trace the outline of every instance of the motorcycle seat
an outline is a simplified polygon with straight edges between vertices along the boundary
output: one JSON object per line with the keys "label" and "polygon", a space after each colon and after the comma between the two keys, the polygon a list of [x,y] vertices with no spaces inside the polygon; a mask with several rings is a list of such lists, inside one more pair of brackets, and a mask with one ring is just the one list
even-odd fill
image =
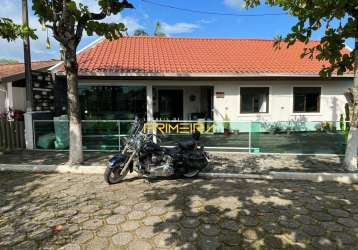
{"label": "motorcycle seat", "polygon": [[179,147],[184,150],[190,150],[194,149],[196,144],[195,141],[191,140],[187,141],[178,142]]}
{"label": "motorcycle seat", "polygon": [[174,156],[180,152],[177,147],[173,147],[175,148],[164,148],[164,152],[171,156]]}

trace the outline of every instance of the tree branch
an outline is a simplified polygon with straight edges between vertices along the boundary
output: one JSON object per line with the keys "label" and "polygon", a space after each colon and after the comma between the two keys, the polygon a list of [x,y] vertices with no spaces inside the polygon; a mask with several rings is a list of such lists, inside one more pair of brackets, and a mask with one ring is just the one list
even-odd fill
{"label": "tree branch", "polygon": [[107,15],[105,11],[103,11],[99,13],[90,13],[89,15],[89,19],[87,20],[98,20],[96,21],[104,19]]}

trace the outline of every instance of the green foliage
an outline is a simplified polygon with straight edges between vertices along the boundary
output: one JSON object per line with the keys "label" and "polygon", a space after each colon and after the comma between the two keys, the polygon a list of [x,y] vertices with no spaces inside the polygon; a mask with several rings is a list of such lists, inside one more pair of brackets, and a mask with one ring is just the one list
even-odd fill
{"label": "green foliage", "polygon": [[153,35],[155,36],[164,37],[167,35],[163,32],[162,33],[161,23],[158,21],[156,24],[155,30]]}
{"label": "green foliage", "polygon": [[[292,46],[297,40],[307,44],[311,38],[313,33],[324,28],[324,34],[321,38],[319,43],[313,47],[306,48],[301,57],[307,56],[312,59],[316,59],[320,61],[328,61],[331,66],[323,67],[320,73],[323,76],[330,76],[335,72],[340,75],[348,71],[352,71],[354,67],[354,51],[349,53],[345,53],[341,50],[345,47],[345,43],[347,39],[356,37],[358,10],[358,0],[299,0],[295,1],[289,0],[264,0],[265,4],[272,6],[277,6],[282,8],[291,15],[297,17],[297,23],[293,26],[291,30],[285,37],[279,36],[275,38],[275,45],[278,49],[283,42],[288,47]],[[245,0],[246,6],[248,8],[260,5],[264,1],[256,0]]]}
{"label": "green foliage", "polygon": [[150,35],[146,32],[144,31],[146,30],[140,29],[136,29],[133,34],[135,36],[148,36]]}
{"label": "green foliage", "polygon": [[344,122],[345,124],[343,114],[341,114],[340,117],[339,126],[340,124],[340,129],[342,132],[345,128]]}
{"label": "green foliage", "polygon": [[12,59],[0,58],[0,64],[15,64],[19,63],[19,61]]}
{"label": "green foliage", "polygon": [[37,39],[37,37],[35,34],[35,29],[31,29],[23,25],[18,24],[14,23],[11,19],[7,18],[0,18],[0,38],[6,39],[8,41],[13,41],[18,38],[22,38],[27,35],[28,35],[33,39]]}
{"label": "green foliage", "polygon": [[345,105],[345,131],[344,129],[345,141],[347,142],[351,124],[350,123],[350,110],[349,105],[347,102]]}
{"label": "green foliage", "polygon": [[32,8],[42,24],[46,27],[52,29],[55,39],[59,41],[64,48],[75,50],[77,47],[82,37],[84,30],[90,36],[94,34],[94,33],[100,36],[104,36],[108,39],[118,39],[126,29],[124,23],[111,23],[101,22],[102,20],[111,15],[115,15],[122,11],[125,8],[133,8],[133,5],[126,0],[98,0],[97,2],[100,8],[100,12],[96,13],[92,13],[89,9],[89,7],[81,3],[77,3],[73,0],[33,0]]}
{"label": "green foliage", "polygon": [[122,23],[103,23],[95,21],[88,21],[85,29],[86,29],[88,35],[91,36],[95,33],[99,36],[104,36],[108,39],[112,40],[117,38],[121,36],[121,32],[126,31],[125,25]]}

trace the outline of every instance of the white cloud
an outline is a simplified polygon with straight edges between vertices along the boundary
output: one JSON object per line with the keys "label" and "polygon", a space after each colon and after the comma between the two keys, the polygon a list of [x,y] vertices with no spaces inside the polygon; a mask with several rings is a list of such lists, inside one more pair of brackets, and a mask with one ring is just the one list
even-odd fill
{"label": "white cloud", "polygon": [[[46,32],[41,30],[41,26],[36,16],[32,13],[31,6],[31,2],[29,2],[29,19],[30,27],[37,29],[36,34],[39,38],[36,40],[31,40],[31,54],[32,60],[42,60],[54,58],[59,58],[59,43],[53,38],[50,29],[49,33],[51,48],[47,50],[45,46],[47,37]],[[13,42],[8,42],[4,39],[0,39],[0,58],[7,58],[16,59],[23,62],[23,44],[21,38]],[[1,0],[2,6],[0,9],[0,17],[7,17],[13,19],[16,23],[21,23],[21,0]],[[132,33],[135,29],[142,28],[142,26],[136,18],[129,16],[124,16],[118,13],[117,15],[108,17],[103,22],[120,22],[125,24],[128,29],[128,33]],[[78,0],[75,2],[80,2],[89,6],[90,10],[94,12],[100,11],[96,0]],[[97,36],[89,37],[84,33],[83,41],[78,48],[80,48],[98,38]]]}
{"label": "white cloud", "polygon": [[224,4],[232,8],[243,8],[244,6],[244,1],[242,0],[224,0]]}
{"label": "white cloud", "polygon": [[[35,28],[38,39],[30,41],[31,49],[31,54],[32,60],[40,60],[54,58],[58,58],[59,52],[58,54],[59,48],[57,41],[53,37],[49,30],[49,36],[51,45],[51,49],[46,49],[45,45],[47,37],[46,32],[42,30],[37,18],[32,14],[30,9],[31,3],[29,3],[29,23],[31,28]],[[23,43],[21,39],[17,39],[16,41],[12,42],[6,42],[8,40],[0,39],[0,47],[4,48],[0,50],[0,58],[7,58],[16,59],[23,62]],[[5,1],[0,9],[0,17],[7,17],[13,19],[16,23],[21,23],[21,1],[3,0]]]}
{"label": "white cloud", "polygon": [[162,31],[167,34],[171,35],[171,34],[190,33],[199,28],[200,26],[196,24],[190,23],[176,23],[172,25],[164,22],[162,24]]}
{"label": "white cloud", "polygon": [[142,29],[143,27],[136,18],[128,16],[125,16],[125,17],[120,14],[116,14],[118,15],[108,17],[102,21],[105,22],[111,22],[120,23],[124,23],[127,28],[128,33],[133,33],[134,30],[138,29]]}

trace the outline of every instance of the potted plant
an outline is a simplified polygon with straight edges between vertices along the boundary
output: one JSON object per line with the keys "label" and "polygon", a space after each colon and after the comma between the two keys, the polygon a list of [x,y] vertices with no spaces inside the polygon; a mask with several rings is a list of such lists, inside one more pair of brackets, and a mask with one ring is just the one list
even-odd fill
{"label": "potted plant", "polygon": [[230,124],[229,119],[227,114],[225,114],[223,126],[224,126],[224,136],[229,136],[230,134]]}

